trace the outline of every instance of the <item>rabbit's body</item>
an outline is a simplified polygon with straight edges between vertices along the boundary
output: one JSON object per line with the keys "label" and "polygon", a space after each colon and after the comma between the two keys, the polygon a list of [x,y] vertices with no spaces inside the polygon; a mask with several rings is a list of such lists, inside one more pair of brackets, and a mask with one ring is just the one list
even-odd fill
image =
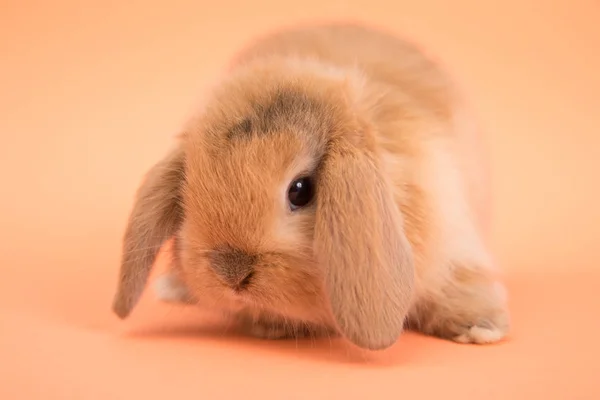
{"label": "rabbit's body", "polygon": [[[120,290],[114,309],[122,316],[128,315],[141,291],[140,274],[132,270],[149,270],[150,255],[143,266],[126,254],[163,243],[149,237],[151,231],[176,238],[173,272],[160,281],[163,299],[215,305],[241,315],[254,335],[270,337],[339,332],[362,348],[385,348],[395,341],[405,323],[426,333],[465,342],[483,343],[501,340],[509,328],[503,286],[495,278],[493,261],[487,247],[489,188],[486,166],[477,129],[458,92],[443,71],[413,46],[389,35],[356,25],[331,24],[282,31],[261,39],[239,54],[224,80],[215,89],[201,114],[184,133],[183,145],[163,161],[181,176],[162,177],[162,187],[153,187],[152,176],[160,173],[157,167],[142,188],[128,229]],[[291,182],[303,175],[315,181],[315,200],[299,212],[291,212],[283,201]],[[250,276],[252,285],[230,291],[221,283],[232,279],[237,283]],[[181,211],[165,219],[165,211],[174,201],[174,191]],[[164,207],[148,208],[166,186],[171,191],[163,196]]]}

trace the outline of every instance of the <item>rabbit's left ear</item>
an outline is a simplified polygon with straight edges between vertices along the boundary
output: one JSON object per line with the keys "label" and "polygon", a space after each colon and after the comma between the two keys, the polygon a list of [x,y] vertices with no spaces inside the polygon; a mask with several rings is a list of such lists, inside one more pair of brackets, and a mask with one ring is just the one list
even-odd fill
{"label": "rabbit's left ear", "polygon": [[331,146],[318,174],[317,205],[314,243],[317,260],[324,270],[325,286],[334,318],[341,333],[358,347],[373,350],[384,349],[394,344],[402,332],[405,318],[412,300],[414,273],[412,249],[404,233],[402,217],[393,197],[391,186],[374,159],[370,154],[341,139]]}

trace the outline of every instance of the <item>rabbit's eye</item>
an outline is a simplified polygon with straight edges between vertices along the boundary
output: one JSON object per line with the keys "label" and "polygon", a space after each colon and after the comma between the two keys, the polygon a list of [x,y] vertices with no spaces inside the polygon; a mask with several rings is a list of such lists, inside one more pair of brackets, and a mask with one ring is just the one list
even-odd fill
{"label": "rabbit's eye", "polygon": [[288,190],[288,200],[290,204],[292,211],[296,210],[305,206],[309,204],[313,197],[313,185],[312,180],[308,177],[303,177],[293,181]]}

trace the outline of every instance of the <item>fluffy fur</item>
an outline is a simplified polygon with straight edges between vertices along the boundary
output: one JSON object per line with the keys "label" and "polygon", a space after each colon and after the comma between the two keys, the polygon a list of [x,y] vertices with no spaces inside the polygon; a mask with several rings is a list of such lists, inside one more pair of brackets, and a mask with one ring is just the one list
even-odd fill
{"label": "fluffy fur", "polygon": [[[505,295],[486,242],[489,195],[485,163],[475,125],[459,93],[441,68],[411,45],[384,32],[353,24],[329,24],[291,28],[263,37],[241,52],[222,81],[215,87],[201,113],[188,126],[175,149],[150,171],[138,194],[124,239],[124,255],[113,309],[122,319],[129,315],[140,296],[160,245],[174,237],[172,270],[158,280],[157,290],[162,299],[216,307],[238,316],[252,334],[268,338],[338,333],[361,348],[375,350],[391,347],[406,326],[433,335],[465,343],[492,343],[505,337],[509,327]],[[287,204],[287,188],[294,177],[313,175],[316,189],[314,203],[292,214]]]}

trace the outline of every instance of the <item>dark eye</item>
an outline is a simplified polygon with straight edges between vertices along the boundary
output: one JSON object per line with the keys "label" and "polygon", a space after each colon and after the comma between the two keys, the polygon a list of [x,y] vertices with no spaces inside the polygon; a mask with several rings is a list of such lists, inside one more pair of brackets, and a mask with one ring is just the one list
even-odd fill
{"label": "dark eye", "polygon": [[308,177],[303,177],[293,181],[289,188],[288,193],[288,200],[290,204],[291,209],[294,210],[305,206],[310,203],[313,197],[313,185],[312,180]]}

